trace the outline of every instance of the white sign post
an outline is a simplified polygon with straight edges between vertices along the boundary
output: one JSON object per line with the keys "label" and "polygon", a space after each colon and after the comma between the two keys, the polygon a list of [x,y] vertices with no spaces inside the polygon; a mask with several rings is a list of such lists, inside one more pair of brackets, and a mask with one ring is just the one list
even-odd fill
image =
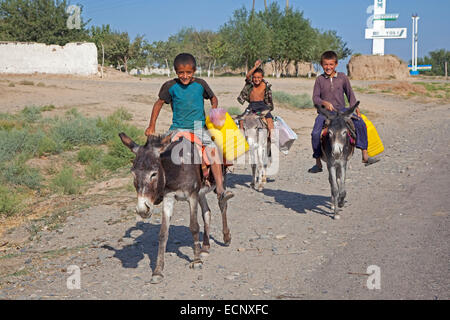
{"label": "white sign post", "polygon": [[407,37],[407,28],[385,28],[385,21],[394,21],[398,18],[399,14],[386,14],[386,0],[374,0],[373,15],[373,27],[365,29],[365,39],[373,39],[372,54],[375,55],[384,55],[384,43],[385,39],[402,39]]}
{"label": "white sign post", "polygon": [[417,65],[418,44],[418,20],[419,18],[417,14],[416,14],[412,16],[412,61],[411,59],[412,64],[412,68],[410,72],[411,75],[418,75],[419,73]]}

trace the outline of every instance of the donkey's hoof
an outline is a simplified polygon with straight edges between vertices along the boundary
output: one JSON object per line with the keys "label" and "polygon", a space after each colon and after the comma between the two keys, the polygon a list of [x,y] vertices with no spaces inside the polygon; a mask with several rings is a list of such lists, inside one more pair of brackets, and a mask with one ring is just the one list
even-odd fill
{"label": "donkey's hoof", "polygon": [[209,255],[209,251],[201,251],[200,256],[202,258],[207,258]]}
{"label": "donkey's hoof", "polygon": [[150,283],[153,284],[157,284],[162,282],[164,277],[162,276],[164,275],[158,274],[154,274],[151,279]]}
{"label": "donkey's hoof", "polygon": [[258,191],[261,192],[263,191],[263,187],[261,184],[258,188]]}
{"label": "donkey's hoof", "polygon": [[336,213],[337,214],[334,214],[333,218],[334,220],[338,220],[342,217],[340,215]]}
{"label": "donkey's hoof", "polygon": [[190,268],[195,270],[202,269],[203,262],[200,260],[193,260],[195,261],[191,262],[189,266]]}
{"label": "donkey's hoof", "polygon": [[339,200],[338,205],[339,208],[343,208],[345,203],[345,200],[343,199],[341,200]]}

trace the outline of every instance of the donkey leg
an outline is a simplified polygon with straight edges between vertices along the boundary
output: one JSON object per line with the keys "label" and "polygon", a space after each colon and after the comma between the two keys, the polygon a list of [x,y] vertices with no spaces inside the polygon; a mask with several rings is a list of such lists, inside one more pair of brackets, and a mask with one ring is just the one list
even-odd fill
{"label": "donkey leg", "polygon": [[192,234],[194,242],[194,248],[193,246],[194,254],[194,259],[190,266],[192,268],[201,267],[202,263],[200,256],[201,248],[199,237],[199,231],[200,227],[199,226],[197,217],[198,207],[198,194],[193,194],[189,197],[190,213],[190,230]]}
{"label": "donkey leg", "polygon": [[338,214],[337,200],[339,189],[338,190],[336,171],[336,167],[334,166],[328,166],[329,176],[329,180],[331,188],[331,203],[332,203],[331,207],[334,211],[334,216],[335,220],[340,218]]}
{"label": "donkey leg", "polygon": [[251,164],[252,172],[252,178],[251,187],[254,188],[255,188],[257,181],[256,164]]}
{"label": "donkey leg", "polygon": [[153,284],[159,283],[163,280],[163,276],[162,272],[164,268],[164,258],[169,231],[170,221],[173,212],[173,208],[175,200],[173,195],[165,195],[163,202],[163,212],[162,219],[159,236],[159,243],[156,267],[152,275],[151,282]]}
{"label": "donkey leg", "polygon": [[201,194],[200,196],[199,194],[199,203],[201,207],[202,212],[202,216],[204,223],[204,227],[203,242],[200,257],[207,257],[209,254],[210,244],[209,240],[210,230],[211,212],[207,202],[205,194]]}
{"label": "donkey leg", "polygon": [[228,205],[227,203],[222,207],[220,208],[222,217],[223,232],[223,236],[224,244],[227,246],[229,246],[231,242],[231,237],[230,230],[227,223],[227,209]]}
{"label": "donkey leg", "polygon": [[346,163],[341,166],[339,182],[339,190],[338,207],[341,208],[344,206],[346,194],[345,186],[346,172]]}

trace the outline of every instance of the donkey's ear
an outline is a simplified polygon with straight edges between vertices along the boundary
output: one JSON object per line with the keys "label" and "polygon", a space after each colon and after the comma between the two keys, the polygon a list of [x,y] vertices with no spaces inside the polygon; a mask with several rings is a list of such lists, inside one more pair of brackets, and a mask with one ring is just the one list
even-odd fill
{"label": "donkey's ear", "polygon": [[161,142],[160,153],[163,153],[171,143],[172,141],[172,139],[173,133],[168,134],[168,135],[161,139]]}
{"label": "donkey's ear", "polygon": [[133,153],[137,154],[138,150],[139,150],[140,146],[134,142],[131,138],[130,138],[124,133],[122,132],[118,134],[123,144],[129,148]]}
{"label": "donkey's ear", "polygon": [[343,116],[346,117],[351,117],[351,116],[354,112],[357,107],[359,106],[360,102],[361,101],[357,101],[355,105],[351,107],[347,110],[342,113]]}
{"label": "donkey's ear", "polygon": [[315,105],[316,110],[317,108],[318,113],[322,115],[327,119],[331,120],[331,119],[335,118],[335,115],[334,115],[330,112],[322,105]]}

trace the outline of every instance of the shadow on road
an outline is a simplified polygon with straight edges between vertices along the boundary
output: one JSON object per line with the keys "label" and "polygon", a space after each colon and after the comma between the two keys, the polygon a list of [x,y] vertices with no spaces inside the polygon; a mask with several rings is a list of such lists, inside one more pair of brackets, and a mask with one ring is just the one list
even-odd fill
{"label": "shadow on road", "polygon": [[[107,245],[101,247],[115,252],[114,257],[120,260],[124,268],[137,268],[139,262],[146,256],[147,254],[150,260],[150,265],[153,271],[155,269],[158,250],[159,233],[160,229],[160,224],[155,224],[139,222],[135,226],[127,230],[124,236],[126,238],[132,238],[132,232],[140,231],[143,233],[136,237],[133,244],[125,246],[121,249],[117,249]],[[181,247],[188,247],[192,249],[193,243],[192,234],[188,227],[184,226],[171,225],[169,229],[169,235],[167,243],[166,252],[172,252],[176,253],[178,257],[182,258],[191,263],[192,261],[189,256],[185,255],[180,250]],[[200,237],[202,240],[202,233],[200,233]]]}
{"label": "shadow on road", "polygon": [[[332,217],[333,213],[331,209],[330,198],[331,197],[318,195],[307,195],[300,193],[281,190],[275,190],[266,188],[261,192],[267,196],[273,197],[275,201],[287,208],[302,214],[306,214],[306,210],[319,214]],[[238,185],[250,188],[250,184],[253,176],[245,174],[231,174],[227,176],[227,188],[234,188]],[[268,179],[268,183],[275,181],[272,179]],[[324,207],[330,210],[329,212],[320,207]]]}
{"label": "shadow on road", "polygon": [[302,214],[306,214],[306,210],[319,214],[325,215],[331,217],[333,211],[326,211],[320,207],[325,207],[330,208],[330,197],[317,195],[307,195],[300,193],[287,191],[283,190],[263,189],[262,193],[267,196],[273,197],[275,201],[287,208],[295,211]]}

